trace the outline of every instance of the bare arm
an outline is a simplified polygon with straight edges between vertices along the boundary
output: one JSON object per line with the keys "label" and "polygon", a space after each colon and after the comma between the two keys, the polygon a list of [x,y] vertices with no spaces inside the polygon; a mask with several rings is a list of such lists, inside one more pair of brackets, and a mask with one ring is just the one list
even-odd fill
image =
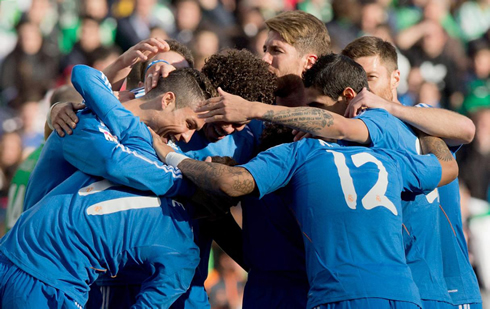
{"label": "bare arm", "polygon": [[164,52],[169,50],[168,44],[163,39],[151,38],[142,41],[132,47],[124,53],[114,62],[107,67],[103,72],[111,84],[114,90],[119,90],[121,87],[125,79],[131,70],[133,65],[139,62],[145,61],[152,57],[159,52]]}
{"label": "bare arm", "polygon": [[438,186],[442,186],[447,184],[454,180],[458,175],[458,166],[454,158],[448,148],[445,142],[440,138],[427,135],[424,133],[420,132],[419,137],[422,153],[426,154],[430,153],[435,155],[439,161],[441,165],[442,170],[442,174],[441,179]]}
{"label": "bare arm", "polygon": [[217,163],[205,162],[189,159],[185,159],[178,166],[182,173],[197,186],[209,192],[217,194],[224,194],[233,197],[238,197],[252,193],[256,187],[255,182],[251,174],[245,169],[241,167],[232,167]]}
{"label": "bare arm", "polygon": [[283,106],[274,105],[270,105],[258,102],[250,102],[238,96],[232,95],[219,89],[221,96],[207,100],[205,105],[197,110],[199,112],[208,112],[199,116],[207,122],[220,122],[239,123],[254,119],[259,119],[287,126],[293,129],[306,132],[319,137],[330,139],[339,139],[346,140],[363,144],[368,144],[371,142],[368,129],[362,120],[356,119],[349,119],[337,114],[322,109],[310,107],[296,107],[292,108]]}
{"label": "bare arm", "polygon": [[435,136],[442,138],[450,146],[456,146],[462,144],[468,144],[473,140],[475,133],[475,127],[473,123],[469,118],[455,112],[439,108],[424,108],[405,106],[393,103],[389,111],[392,115],[426,133]]}
{"label": "bare arm", "polygon": [[422,108],[418,107],[404,106],[398,103],[388,101],[374,94],[366,89],[363,89],[349,104],[345,114],[346,117],[355,117],[362,109],[369,108],[380,108],[385,110],[397,118],[429,135],[440,137],[450,146],[456,146],[462,144],[466,144],[472,141],[475,133],[475,127],[473,123],[469,118],[454,112],[445,109],[437,108]]}

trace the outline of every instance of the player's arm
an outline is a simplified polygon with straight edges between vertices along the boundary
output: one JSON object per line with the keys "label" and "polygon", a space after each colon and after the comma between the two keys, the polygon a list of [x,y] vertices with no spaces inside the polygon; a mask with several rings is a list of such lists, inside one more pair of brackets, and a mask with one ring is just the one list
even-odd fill
{"label": "player's arm", "polygon": [[178,167],[186,177],[190,180],[197,186],[211,193],[225,195],[232,197],[238,197],[253,193],[257,193],[261,197],[278,189],[285,186],[289,181],[293,174],[292,172],[296,163],[302,160],[297,160],[296,151],[296,143],[282,145],[261,153],[251,161],[243,166],[236,166],[232,167],[217,163],[197,161],[180,154],[176,154],[171,147],[154,138],[154,147],[160,159],[164,162],[171,166]]}
{"label": "player's arm", "polygon": [[447,184],[454,180],[458,175],[458,166],[456,161],[452,155],[445,142],[441,139],[437,137],[430,136],[422,132],[419,132],[419,137],[421,148],[422,154],[433,154],[438,160],[441,166],[442,172],[441,179],[438,186],[442,186]]}
{"label": "player's arm", "polygon": [[287,126],[293,129],[306,132],[316,136],[328,139],[338,139],[350,141],[362,144],[369,144],[371,141],[368,129],[362,120],[346,118],[342,116],[322,109],[310,107],[289,107],[265,104],[258,102],[250,102],[239,97],[225,92],[219,89],[220,97],[210,99],[205,102],[207,103],[196,111],[208,113],[199,116],[207,122],[220,122],[241,123],[253,119],[258,119],[275,123]]}
{"label": "player's arm", "polygon": [[423,108],[411,106],[406,106],[385,100],[364,88],[349,104],[345,114],[346,117],[355,117],[363,108],[381,108],[387,111],[394,116],[429,135],[436,136],[444,139],[449,146],[457,146],[470,143],[473,139],[475,134],[475,127],[473,123],[469,118],[462,115],[445,109],[437,108]]}
{"label": "player's arm", "polygon": [[64,158],[72,165],[86,174],[103,177],[115,183],[123,185],[144,191],[151,191],[158,195],[174,196],[178,194],[186,195],[192,193],[193,189],[188,187],[179,170],[161,163],[158,158],[147,151],[146,141],[138,148],[138,144],[133,144],[131,149],[117,141],[103,125],[95,122],[85,125],[80,125],[75,129],[74,134],[61,139]]}
{"label": "player's arm", "polygon": [[142,41],[133,46],[120,56],[103,71],[112,85],[113,89],[120,89],[125,79],[131,70],[134,64],[145,61],[152,57],[159,52],[167,52],[170,48],[167,42],[159,38],[151,38]]}

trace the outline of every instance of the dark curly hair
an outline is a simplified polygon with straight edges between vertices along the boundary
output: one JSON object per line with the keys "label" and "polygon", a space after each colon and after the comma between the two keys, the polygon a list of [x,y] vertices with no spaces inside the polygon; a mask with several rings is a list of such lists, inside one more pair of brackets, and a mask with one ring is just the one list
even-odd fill
{"label": "dark curly hair", "polygon": [[214,87],[220,87],[225,91],[243,98],[249,101],[256,101],[268,104],[273,104],[275,100],[274,92],[277,85],[277,79],[275,75],[269,71],[267,64],[247,50],[225,49],[218,53],[213,55],[207,59],[201,71],[209,78]]}

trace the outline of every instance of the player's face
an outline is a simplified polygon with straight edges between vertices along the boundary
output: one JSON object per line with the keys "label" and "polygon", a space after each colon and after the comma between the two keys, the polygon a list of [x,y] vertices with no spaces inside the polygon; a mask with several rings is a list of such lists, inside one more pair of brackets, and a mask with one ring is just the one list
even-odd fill
{"label": "player's face", "polygon": [[203,131],[208,141],[212,142],[216,142],[237,131],[242,131],[246,124],[234,124],[218,122],[216,123],[208,123],[203,127]]}
{"label": "player's face", "polygon": [[319,108],[323,109],[339,114],[343,115],[345,111],[347,106],[344,101],[339,99],[335,100],[328,96],[324,95],[319,91],[313,87],[305,88],[305,92],[306,104],[307,106]]}
{"label": "player's face", "polygon": [[296,75],[301,77],[306,65],[306,57],[301,55],[297,49],[284,41],[278,32],[274,31],[269,31],[268,36],[264,45],[264,54],[262,59],[269,64],[269,70],[279,77],[281,77],[290,74]]}
{"label": "player's face", "polygon": [[369,86],[370,90],[375,94],[389,101],[393,101],[394,96],[394,92],[396,89],[397,83],[394,75],[398,74],[396,70],[391,73],[389,71],[383,63],[378,55],[375,56],[370,56],[357,58],[355,61],[361,65],[366,72]]}
{"label": "player's face", "polygon": [[157,54],[154,58],[154,60],[164,60],[168,62],[176,68],[184,68],[189,67],[189,64],[183,56],[176,52],[172,51],[168,51],[166,52]]}
{"label": "player's face", "polygon": [[176,142],[189,142],[192,136],[196,130],[200,130],[204,124],[204,120],[198,118],[197,114],[189,107],[170,110],[166,109],[161,113],[159,122],[158,120],[158,129],[152,128],[157,134],[166,139]]}

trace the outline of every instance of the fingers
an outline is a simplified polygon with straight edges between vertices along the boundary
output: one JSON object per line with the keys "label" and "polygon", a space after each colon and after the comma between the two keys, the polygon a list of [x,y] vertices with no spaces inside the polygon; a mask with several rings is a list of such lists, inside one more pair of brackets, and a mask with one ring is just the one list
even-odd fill
{"label": "fingers", "polygon": [[62,128],[57,124],[53,124],[53,127],[60,137],[64,137],[65,135],[65,134]]}
{"label": "fingers", "polygon": [[62,118],[68,121],[66,122],[69,122],[71,127],[74,128],[76,127],[76,123],[78,123],[78,118],[76,115],[75,110],[79,110],[81,108],[76,108],[74,104],[72,105],[74,109],[70,109],[66,110],[66,118]]}
{"label": "fingers", "polygon": [[204,119],[205,123],[222,122],[229,122],[226,118],[225,116],[221,115],[216,115],[205,118]]}
{"label": "fingers", "polygon": [[62,137],[65,135],[64,132],[66,132],[66,134],[71,135],[73,133],[71,128],[64,121],[60,120],[55,123],[53,123],[53,126],[60,136]]}
{"label": "fingers", "polygon": [[153,74],[149,73],[151,74],[147,74],[147,75],[144,82],[145,84],[145,93],[147,93],[153,88],[151,88],[153,76]]}
{"label": "fingers", "polygon": [[203,161],[206,162],[212,162],[212,158],[213,157],[210,156],[206,157],[207,158]]}
{"label": "fingers", "polygon": [[298,130],[294,137],[293,141],[298,141],[304,138],[307,138],[313,136],[310,134],[305,132],[299,131]]}
{"label": "fingers", "polygon": [[222,97],[215,97],[211,98],[201,102],[195,110],[197,112],[202,112],[209,111],[215,109],[217,103],[221,102],[222,101]]}
{"label": "fingers", "polygon": [[77,102],[78,103],[73,103],[72,105],[74,109],[75,110],[79,110],[84,108],[87,106],[83,103]]}

